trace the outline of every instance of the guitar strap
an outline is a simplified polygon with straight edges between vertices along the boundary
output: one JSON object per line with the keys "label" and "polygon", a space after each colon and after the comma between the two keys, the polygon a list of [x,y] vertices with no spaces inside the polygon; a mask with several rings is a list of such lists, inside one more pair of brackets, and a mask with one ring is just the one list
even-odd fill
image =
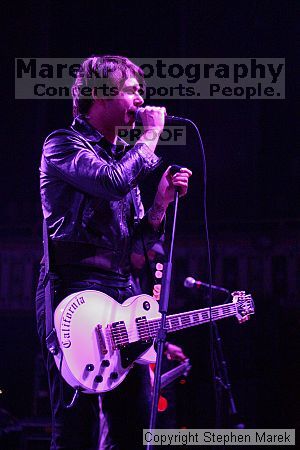
{"label": "guitar strap", "polygon": [[49,352],[55,355],[59,352],[59,347],[56,333],[53,322],[53,307],[54,285],[54,281],[57,277],[50,270],[49,243],[49,236],[46,221],[44,218],[43,223],[43,241],[44,253],[45,275],[42,283],[44,288],[45,296],[45,315],[46,337],[46,345]]}
{"label": "guitar strap", "polygon": [[[145,244],[144,237],[142,229],[140,229],[140,236],[143,248],[144,255],[149,278],[151,281],[151,283],[154,287],[155,281],[154,276],[152,272],[151,266],[147,251]],[[131,195],[135,211],[134,221],[135,225],[139,225],[140,223],[139,211],[137,195],[136,188],[135,188],[131,190]]]}

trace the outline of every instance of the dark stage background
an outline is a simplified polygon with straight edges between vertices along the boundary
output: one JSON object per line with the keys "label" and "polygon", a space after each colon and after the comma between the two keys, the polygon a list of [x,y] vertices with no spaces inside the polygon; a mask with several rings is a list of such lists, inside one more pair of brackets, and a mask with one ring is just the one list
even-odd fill
{"label": "dark stage background", "polygon": [[[206,151],[208,174],[208,214],[213,260],[213,281],[232,289],[245,289],[253,294],[256,305],[256,315],[246,324],[240,326],[232,319],[220,324],[235,400],[243,421],[250,427],[280,428],[294,427],[299,423],[297,397],[299,387],[298,354],[300,249],[299,230],[299,151],[296,144],[296,132],[298,128],[296,101],[297,86],[296,35],[297,1],[253,1],[234,2],[216,1],[146,2],[62,2],[46,0],[42,2],[29,2],[20,7],[10,6],[3,73],[2,98],[2,186],[1,241],[0,334],[1,340],[0,407],[19,420],[47,415],[43,373],[38,360],[39,349],[34,320],[34,291],[41,252],[41,213],[39,203],[38,167],[43,139],[51,130],[69,125],[71,118],[71,100],[14,100],[14,57],[69,57],[84,58],[92,54],[119,54],[134,58],[166,58],[271,57],[286,58],[286,100],[182,100],[162,102],[171,114],[188,116],[200,127]],[[190,194],[180,205],[176,250],[172,307],[175,311],[205,306],[205,292],[189,293],[181,286],[185,277],[191,275],[207,281],[207,258],[205,250],[202,199],[202,163],[194,132],[190,129],[186,147],[159,150],[165,161],[185,165],[193,170]],[[213,425],[213,408],[209,364],[208,327],[182,332],[174,338],[190,357],[193,369],[186,385],[178,388],[178,425],[197,428]],[[149,205],[153,196],[152,185],[160,175],[155,174],[143,184],[145,203]],[[223,299],[217,296],[214,301],[219,304]]]}

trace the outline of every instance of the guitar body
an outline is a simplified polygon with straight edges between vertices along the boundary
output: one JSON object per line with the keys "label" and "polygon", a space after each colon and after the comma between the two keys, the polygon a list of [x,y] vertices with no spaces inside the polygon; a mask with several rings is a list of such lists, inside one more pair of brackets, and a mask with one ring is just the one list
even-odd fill
{"label": "guitar body", "polygon": [[[158,303],[151,297],[147,295],[139,295],[128,299],[121,305],[109,296],[103,293],[93,290],[87,290],[67,296],[57,307],[54,316],[54,322],[60,348],[59,352],[55,357],[55,362],[63,377],[72,387],[77,388],[86,393],[99,393],[108,391],[116,387],[123,381],[134,362],[145,364],[156,361],[156,353],[154,349],[152,339],[141,342],[137,329],[134,325],[137,318],[146,317],[147,320],[160,317],[158,310]],[[117,348],[118,336],[123,338],[128,334],[128,345]],[[111,338],[114,332],[114,340]]]}

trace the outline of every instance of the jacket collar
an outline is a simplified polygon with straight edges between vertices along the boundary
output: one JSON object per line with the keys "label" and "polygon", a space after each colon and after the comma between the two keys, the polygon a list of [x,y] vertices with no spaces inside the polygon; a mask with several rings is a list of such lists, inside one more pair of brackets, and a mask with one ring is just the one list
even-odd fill
{"label": "jacket collar", "polygon": [[96,143],[100,141],[104,136],[90,124],[87,120],[87,116],[83,115],[79,115],[75,117],[73,122],[71,128],[84,136],[85,139],[91,142],[95,142]]}
{"label": "jacket collar", "polygon": [[103,134],[102,134],[91,125],[87,120],[87,115],[79,115],[74,118],[71,128],[81,134],[87,141],[95,143],[99,143],[101,147],[105,150],[110,153],[115,153],[120,157],[126,150],[127,144],[122,138],[118,137],[117,140],[117,145],[112,144],[108,141],[106,139]]}

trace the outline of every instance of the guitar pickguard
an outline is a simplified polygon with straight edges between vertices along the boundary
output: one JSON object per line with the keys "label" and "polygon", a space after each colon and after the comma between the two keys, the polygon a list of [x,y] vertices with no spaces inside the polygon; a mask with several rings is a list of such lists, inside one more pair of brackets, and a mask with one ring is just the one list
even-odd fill
{"label": "guitar pickguard", "polygon": [[134,342],[121,349],[120,348],[121,364],[124,369],[128,368],[135,360],[136,360],[146,351],[152,346],[153,340],[151,340],[147,342]]}

